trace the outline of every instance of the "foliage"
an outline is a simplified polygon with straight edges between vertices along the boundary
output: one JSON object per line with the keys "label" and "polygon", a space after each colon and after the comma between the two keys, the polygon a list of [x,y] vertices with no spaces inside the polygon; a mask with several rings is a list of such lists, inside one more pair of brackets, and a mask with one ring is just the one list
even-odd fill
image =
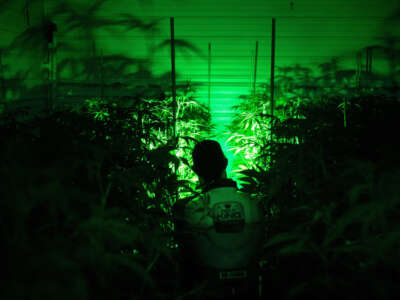
{"label": "foliage", "polygon": [[[6,277],[0,290],[4,299],[78,298],[167,299],[180,298],[176,245],[172,238],[171,205],[179,198],[193,194],[196,184],[190,153],[196,140],[210,136],[210,113],[195,100],[189,88],[177,98],[177,137],[171,137],[173,117],[171,110],[172,98],[159,86],[133,87],[144,76],[154,83],[170,83],[170,73],[154,78],[147,69],[149,59],[131,59],[117,54],[98,58],[68,58],[58,63],[58,77],[64,69],[71,68],[74,78],[84,75],[85,80],[97,80],[99,74],[106,78],[119,77],[130,89],[120,91],[131,96],[111,99],[88,99],[79,105],[28,119],[34,107],[13,111],[7,110],[2,116],[0,151],[3,159],[0,167],[2,196],[0,200],[2,235]],[[236,169],[246,184],[243,190],[263,200],[266,213],[268,235],[263,254],[265,290],[276,298],[362,298],[388,299],[395,296],[399,265],[399,146],[392,129],[397,125],[398,99],[391,99],[393,92],[383,88],[385,80],[374,74],[365,74],[361,85],[367,86],[375,80],[379,81],[376,88],[361,89],[349,86],[357,74],[352,70],[338,71],[338,60],[319,65],[323,75],[313,79],[309,70],[298,65],[285,69],[276,77],[278,86],[273,116],[269,115],[271,102],[265,93],[242,97],[236,117],[228,132],[231,148],[239,158]],[[66,33],[81,31],[88,45],[96,45],[94,30],[101,27],[113,32],[115,25],[127,30],[157,31],[158,20],[147,23],[132,15],[124,14],[112,21],[95,14],[105,1],[100,0],[91,5],[71,7],[68,1],[59,2],[47,21],[64,14],[65,23],[58,27]],[[47,27],[31,26],[17,37],[7,50],[38,49],[30,54],[46,56],[50,50],[44,35]],[[21,79],[28,77],[29,70],[10,79],[1,78],[9,93],[32,96],[34,89],[26,89]],[[205,57],[198,48],[178,38],[176,45],[178,51],[189,51]],[[54,51],[73,49],[71,45],[60,43]],[[150,50],[155,51],[169,46],[169,39]],[[135,73],[126,73],[129,65],[140,69]],[[394,53],[388,46],[381,51]],[[397,81],[394,72],[390,80]],[[10,66],[0,66],[4,71]]]}
{"label": "foliage", "polygon": [[[172,293],[176,293],[176,283],[177,266],[173,260],[175,246],[170,236],[173,229],[170,213],[177,189],[183,188],[190,192],[192,185],[185,177],[190,171],[189,145],[208,132],[209,113],[191,97],[178,93],[178,139],[170,137],[172,122],[171,105],[172,99],[160,99],[137,97],[129,103],[91,99],[74,108],[55,109],[51,114],[29,115],[29,110],[5,114],[1,120],[2,140],[0,149],[3,159],[1,170],[3,196],[1,201],[2,217],[2,239],[5,243],[7,262],[6,270],[10,272],[3,298],[23,299],[56,298],[104,299],[112,297],[131,299],[146,297],[165,299]],[[169,281],[156,275],[160,272],[169,272]],[[183,126],[191,121],[191,127]]]}
{"label": "foliage", "polygon": [[[399,264],[399,244],[396,238],[399,234],[400,195],[396,184],[400,179],[399,143],[386,134],[395,128],[400,108],[399,101],[380,90],[375,90],[375,94],[367,93],[347,97],[347,109],[348,122],[345,128],[343,121],[343,103],[341,97],[326,97],[318,101],[300,103],[293,117],[274,119],[274,141],[263,146],[269,154],[270,164],[265,168],[257,158],[253,163],[256,167],[241,172],[246,183],[244,190],[263,199],[266,212],[268,237],[263,258],[266,263],[265,280],[275,287],[270,292],[278,298],[297,299],[316,296],[337,298],[346,295],[349,299],[363,295],[375,298],[389,298],[396,293],[395,279],[399,276],[397,269]],[[286,295],[280,291],[289,285],[291,289]],[[362,282],[361,288],[353,288]]]}

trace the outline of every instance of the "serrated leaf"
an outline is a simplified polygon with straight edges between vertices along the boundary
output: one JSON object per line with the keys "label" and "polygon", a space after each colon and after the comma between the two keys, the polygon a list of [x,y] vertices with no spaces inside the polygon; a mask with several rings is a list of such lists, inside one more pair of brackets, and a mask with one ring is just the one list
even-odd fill
{"label": "serrated leaf", "polygon": [[179,158],[182,162],[183,164],[190,167],[190,163],[189,162],[186,158],[182,157],[179,157]]}
{"label": "serrated leaf", "polygon": [[243,149],[241,148],[237,148],[237,149],[234,153],[234,155],[236,155]]}
{"label": "serrated leaf", "polygon": [[246,176],[255,178],[259,177],[260,173],[255,170],[251,169],[245,169],[247,170],[243,170],[239,173],[245,175],[246,175]]}
{"label": "serrated leaf", "polygon": [[240,181],[246,182],[252,185],[256,185],[257,183],[253,178],[249,177],[242,177],[241,176]]}
{"label": "serrated leaf", "polygon": [[234,138],[236,136],[234,135],[230,136],[227,140],[227,142],[228,142]]}

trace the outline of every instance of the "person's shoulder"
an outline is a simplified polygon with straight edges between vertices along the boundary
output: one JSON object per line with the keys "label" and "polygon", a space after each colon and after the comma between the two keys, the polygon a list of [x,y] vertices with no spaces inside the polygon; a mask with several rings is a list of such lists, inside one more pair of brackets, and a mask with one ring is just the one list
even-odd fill
{"label": "person's shoulder", "polygon": [[188,202],[187,203],[184,208],[185,211],[190,211],[195,212],[203,210],[207,204],[207,199],[206,195],[202,195],[195,198]]}
{"label": "person's shoulder", "polygon": [[174,203],[176,204],[173,204],[172,209],[175,211],[180,211],[182,212],[189,208],[189,209],[198,208],[200,205],[203,196],[205,195],[198,195],[194,196],[179,200]]}

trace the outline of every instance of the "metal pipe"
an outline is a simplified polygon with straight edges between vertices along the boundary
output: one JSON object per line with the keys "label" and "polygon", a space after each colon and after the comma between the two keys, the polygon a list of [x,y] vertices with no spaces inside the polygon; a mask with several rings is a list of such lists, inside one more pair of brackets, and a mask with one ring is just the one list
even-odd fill
{"label": "metal pipe", "polygon": [[176,84],[175,63],[175,51],[174,30],[174,19],[172,16],[170,19],[171,40],[171,68],[172,72],[171,74],[172,86],[173,106],[173,136],[175,139],[176,135],[176,112],[177,108],[176,99]]}
{"label": "metal pipe", "polygon": [[104,77],[103,62],[104,64],[103,57],[103,49],[101,49],[100,52],[100,68],[101,84],[101,92],[100,90],[101,95],[101,99],[103,102],[104,98]]}
{"label": "metal pipe", "polygon": [[271,51],[271,67],[270,90],[271,103],[270,112],[271,123],[270,136],[270,140],[273,141],[273,127],[274,107],[274,80],[275,60],[275,33],[276,29],[275,24],[275,18],[273,18],[272,21],[272,30]]}
{"label": "metal pipe", "polygon": [[360,91],[362,87],[362,52],[360,51],[359,50],[356,54],[356,69],[357,67],[356,76],[356,84],[358,91]]}
{"label": "metal pipe", "polygon": [[271,51],[271,82],[270,86],[271,90],[271,112],[270,110],[271,117],[271,121],[274,114],[274,80],[275,60],[275,37],[276,27],[275,18],[273,18],[272,21],[272,32]]}
{"label": "metal pipe", "polygon": [[254,73],[253,90],[253,94],[255,97],[256,91],[256,86],[257,70],[258,53],[258,41],[256,41],[255,58]]}
{"label": "metal pipe", "polygon": [[372,72],[372,48],[368,47],[367,50],[367,73],[371,74]]}
{"label": "metal pipe", "polygon": [[[176,96],[176,84],[175,63],[175,49],[174,28],[174,18],[172,17],[170,18],[171,40],[171,67],[172,71],[171,75],[172,85],[173,107],[173,138],[175,145],[176,148],[178,148],[178,140],[176,140],[176,113],[177,109]],[[178,186],[177,186],[174,192],[175,202],[178,201],[179,195],[178,190]],[[177,171],[179,170],[177,169],[173,170],[175,171],[176,176],[178,176]]]}
{"label": "metal pipe", "polygon": [[4,106],[4,111],[7,112],[8,108],[6,100],[6,88],[4,75],[3,62],[2,57],[3,59],[3,52],[4,51],[0,50],[0,73],[1,91],[1,101],[3,102]]}
{"label": "metal pipe", "polygon": [[211,43],[208,43],[208,107],[210,111],[211,109],[211,75]]}

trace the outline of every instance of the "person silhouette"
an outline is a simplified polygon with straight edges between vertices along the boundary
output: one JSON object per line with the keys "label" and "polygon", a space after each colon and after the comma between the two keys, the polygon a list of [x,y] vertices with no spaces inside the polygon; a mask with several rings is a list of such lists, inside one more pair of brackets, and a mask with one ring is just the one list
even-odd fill
{"label": "person silhouette", "polygon": [[259,258],[262,252],[262,243],[264,239],[264,215],[261,203],[239,190],[235,181],[227,177],[226,170],[228,162],[218,142],[211,140],[205,140],[195,145],[192,155],[193,161],[193,170],[199,177],[201,193],[199,197],[186,203],[177,201],[173,208],[175,224],[175,238],[181,250],[180,259],[183,275],[183,284],[186,289],[198,287],[202,284],[204,294],[200,299],[238,299],[244,296],[248,299],[256,299],[258,295]]}

